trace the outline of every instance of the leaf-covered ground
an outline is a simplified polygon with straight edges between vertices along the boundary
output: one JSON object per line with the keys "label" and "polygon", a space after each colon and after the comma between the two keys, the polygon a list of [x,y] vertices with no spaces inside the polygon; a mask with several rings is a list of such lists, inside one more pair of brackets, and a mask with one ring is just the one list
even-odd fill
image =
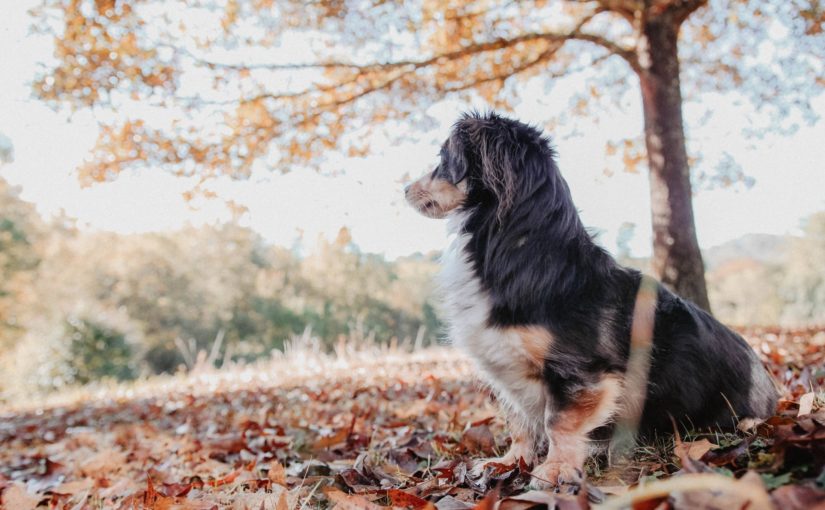
{"label": "leaf-covered ground", "polygon": [[474,379],[468,362],[446,347],[407,354],[394,350],[365,350],[328,356],[305,350],[253,367],[195,373],[95,391],[85,390],[43,403],[21,403],[0,411],[0,498],[3,508],[23,510],[37,508],[275,509],[404,507],[449,510],[468,508],[581,508],[602,507],[665,508],[825,508],[825,416],[821,392],[825,384],[825,330],[744,332],[787,391],[775,416],[751,431],[734,434],[692,434],[638,447],[630,459],[598,457],[588,460],[586,484],[576,493],[571,486],[554,493],[529,491],[527,466],[489,466],[479,478],[468,473],[472,459],[505,451],[508,439],[492,399]]}

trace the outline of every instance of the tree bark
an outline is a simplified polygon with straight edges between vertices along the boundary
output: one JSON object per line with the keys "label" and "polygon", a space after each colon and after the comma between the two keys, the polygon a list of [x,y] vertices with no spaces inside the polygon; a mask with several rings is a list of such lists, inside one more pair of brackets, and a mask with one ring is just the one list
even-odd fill
{"label": "tree bark", "polygon": [[690,174],[687,157],[681,107],[680,74],[677,48],[679,27],[682,20],[668,12],[642,21],[640,42],[637,50],[640,64],[639,75],[642,93],[646,144],[648,154],[653,235],[653,251],[652,270],[661,281],[681,296],[690,300],[706,310],[710,310],[704,274],[704,266],[695,231]]}

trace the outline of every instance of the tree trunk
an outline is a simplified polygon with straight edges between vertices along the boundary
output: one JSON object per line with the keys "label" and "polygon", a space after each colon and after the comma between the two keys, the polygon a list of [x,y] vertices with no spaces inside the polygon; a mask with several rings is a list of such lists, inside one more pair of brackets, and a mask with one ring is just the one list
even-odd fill
{"label": "tree trunk", "polygon": [[690,300],[706,310],[710,310],[704,274],[704,265],[697,241],[692,204],[692,194],[681,108],[682,104],[677,46],[680,21],[671,15],[663,14],[643,21],[638,55],[641,69],[639,73],[642,94],[645,125],[645,140],[648,154],[653,235],[653,272],[662,282],[681,296]]}

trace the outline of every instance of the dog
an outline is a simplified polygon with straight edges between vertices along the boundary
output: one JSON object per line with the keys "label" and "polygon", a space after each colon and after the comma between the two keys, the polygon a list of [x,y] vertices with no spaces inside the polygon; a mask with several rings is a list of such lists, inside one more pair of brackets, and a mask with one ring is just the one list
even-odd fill
{"label": "dog", "polygon": [[[729,428],[744,418],[763,419],[773,414],[778,396],[777,387],[748,343],[709,314],[636,270],[620,266],[609,253],[597,245],[581,222],[567,184],[556,165],[550,141],[538,129],[494,113],[464,113],[441,148],[438,166],[405,189],[406,201],[429,218],[447,218],[452,242],[445,252],[439,280],[450,340],[471,357],[502,405],[511,437],[511,446],[503,457],[481,461],[477,466],[492,462],[512,464],[522,460],[533,467],[533,487],[580,483],[593,433],[636,411],[638,437],[671,432],[675,421],[694,428],[711,427]],[[644,295],[646,278],[650,305],[647,349],[641,349],[646,374],[641,386],[632,384],[628,363],[636,349],[634,328],[646,329],[634,311]]]}

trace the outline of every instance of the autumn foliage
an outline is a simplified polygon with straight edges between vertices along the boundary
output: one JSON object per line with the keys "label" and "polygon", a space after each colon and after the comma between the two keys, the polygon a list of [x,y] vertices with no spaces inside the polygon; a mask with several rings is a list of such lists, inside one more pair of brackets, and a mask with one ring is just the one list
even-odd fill
{"label": "autumn foliage", "polygon": [[[688,19],[681,28],[681,56],[686,100],[695,100],[700,91],[739,91],[764,109],[784,116],[795,110],[814,117],[810,102],[818,64],[811,59],[821,52],[823,9],[805,2],[611,1],[468,2],[459,0],[423,0],[419,2],[292,1],[164,2],[152,0],[45,0],[33,12],[37,29],[55,35],[55,62],[49,63],[33,85],[36,96],[57,106],[95,109],[103,114],[99,145],[83,172],[87,178],[103,181],[132,166],[157,165],[180,174],[248,176],[258,161],[266,168],[288,169],[298,164],[317,164],[333,148],[355,156],[368,150],[369,134],[395,129],[397,136],[407,136],[409,126],[428,127],[433,120],[422,107],[446,98],[510,110],[522,99],[525,85],[535,78],[552,88],[553,80],[580,73],[590,82],[548,125],[565,131],[572,113],[595,115],[622,96],[645,69],[640,23],[672,12]],[[624,161],[632,166],[642,161],[636,154],[637,132],[612,146],[626,152]],[[771,64],[755,59],[760,40],[781,45]],[[775,127],[790,128],[791,118]]]}

